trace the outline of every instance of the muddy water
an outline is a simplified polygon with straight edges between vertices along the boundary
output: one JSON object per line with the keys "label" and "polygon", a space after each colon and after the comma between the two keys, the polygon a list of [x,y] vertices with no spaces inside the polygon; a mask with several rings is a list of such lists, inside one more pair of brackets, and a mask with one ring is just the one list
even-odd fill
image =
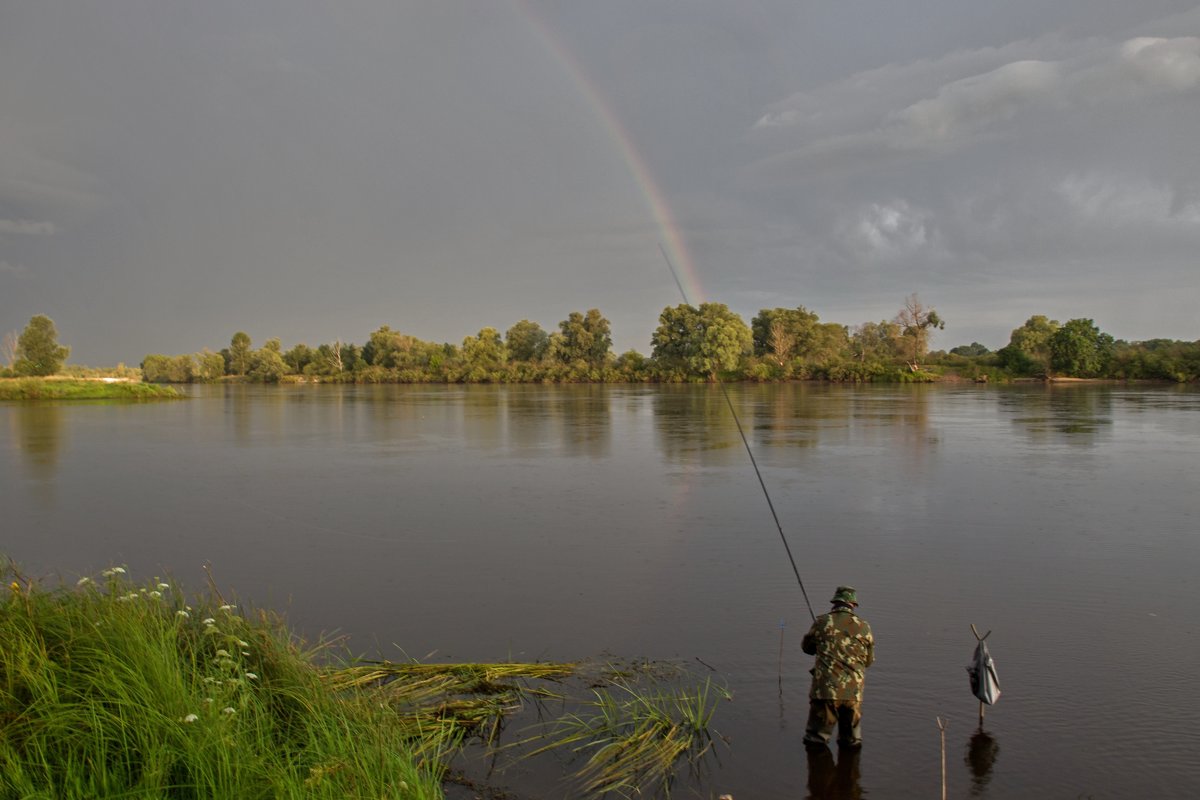
{"label": "muddy water", "polygon": [[[283,609],[300,629],[348,633],[356,651],[439,660],[570,659],[609,654],[711,664],[734,695],[714,721],[728,742],[704,784],[683,796],[927,798],[941,791],[937,716],[949,719],[946,741],[950,797],[1192,797],[1200,790],[1200,706],[1192,691],[1200,670],[1200,471],[1200,391],[1173,387],[856,387],[794,385],[729,387],[818,614],[837,584],[854,584],[878,639],[878,661],[867,677],[863,752],[856,758],[807,759],[801,746],[809,666],[798,645],[810,616],[720,391],[704,387],[197,387],[187,402],[135,405],[0,405],[0,548],[30,571],[74,577],[116,562],[145,577],[167,573],[199,589],[204,561],[245,599]],[[988,631],[1004,695],[980,731],[964,668],[975,645],[969,624]],[[549,792],[537,779],[501,778],[515,792]]]}

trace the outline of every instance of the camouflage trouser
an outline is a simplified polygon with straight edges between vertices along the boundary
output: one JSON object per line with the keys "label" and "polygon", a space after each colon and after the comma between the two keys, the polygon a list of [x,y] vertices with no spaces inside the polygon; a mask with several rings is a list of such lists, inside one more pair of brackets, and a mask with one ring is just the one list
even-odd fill
{"label": "camouflage trouser", "polygon": [[858,746],[862,743],[860,726],[861,720],[861,702],[853,700],[812,699],[804,739],[805,744],[822,745],[828,744],[835,726],[839,729],[838,744]]}

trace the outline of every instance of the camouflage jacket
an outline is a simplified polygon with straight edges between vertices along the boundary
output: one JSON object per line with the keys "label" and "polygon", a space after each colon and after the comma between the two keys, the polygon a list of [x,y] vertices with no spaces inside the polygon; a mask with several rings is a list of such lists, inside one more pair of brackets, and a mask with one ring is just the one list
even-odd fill
{"label": "camouflage jacket", "polygon": [[813,677],[809,697],[816,699],[849,700],[861,701],[866,669],[874,662],[874,638],[869,624],[848,608],[840,607],[818,617],[802,640],[802,649],[805,653],[817,656],[811,673]]}

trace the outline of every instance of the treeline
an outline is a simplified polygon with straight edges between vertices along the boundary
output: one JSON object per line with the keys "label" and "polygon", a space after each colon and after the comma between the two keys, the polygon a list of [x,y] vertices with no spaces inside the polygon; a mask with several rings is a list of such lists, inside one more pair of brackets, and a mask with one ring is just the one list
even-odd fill
{"label": "treeline", "polygon": [[1101,330],[1092,319],[1080,318],[1063,323],[1036,314],[1012,332],[1009,344],[993,353],[978,343],[954,348],[948,353],[930,353],[930,360],[944,367],[959,368],[969,375],[987,375],[995,377],[1066,377],[1191,382],[1200,379],[1200,341],[1191,342],[1165,339],[1155,339],[1137,342],[1118,340]]}
{"label": "treeline", "polygon": [[279,339],[269,339],[256,349],[245,332],[235,333],[226,349],[181,355],[147,355],[142,364],[144,380],[156,382],[200,382],[242,380],[271,383],[303,380],[364,383],[691,382],[722,380],[932,381],[949,374],[980,380],[1062,376],[1191,381],[1200,376],[1200,343],[1161,340],[1133,343],[1115,341],[1085,318],[1061,324],[1037,315],[1013,332],[1009,345],[994,353],[978,343],[929,353],[930,337],[946,323],[912,294],[893,319],[853,326],[821,321],[816,313],[803,307],[764,309],[747,324],[723,303],[665,307],[652,337],[649,357],[635,350],[613,354],[610,322],[597,309],[571,313],[551,332],[528,320],[519,321],[503,333],[488,326],[458,344],[429,342],[383,325],[361,345],[337,341],[313,347],[301,343],[285,350]]}

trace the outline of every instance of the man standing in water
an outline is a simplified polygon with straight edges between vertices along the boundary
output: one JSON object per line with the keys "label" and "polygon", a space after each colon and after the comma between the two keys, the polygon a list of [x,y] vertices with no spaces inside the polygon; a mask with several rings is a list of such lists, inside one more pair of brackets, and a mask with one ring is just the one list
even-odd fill
{"label": "man standing in water", "polygon": [[862,741],[860,728],[862,696],[866,669],[874,662],[874,638],[869,624],[854,612],[858,604],[854,587],[838,586],[833,598],[831,611],[818,617],[802,641],[802,652],[816,657],[811,673],[813,677],[810,692],[810,709],[804,740],[805,746],[822,747],[827,745],[836,724],[839,733],[838,740],[840,746],[859,747]]}

